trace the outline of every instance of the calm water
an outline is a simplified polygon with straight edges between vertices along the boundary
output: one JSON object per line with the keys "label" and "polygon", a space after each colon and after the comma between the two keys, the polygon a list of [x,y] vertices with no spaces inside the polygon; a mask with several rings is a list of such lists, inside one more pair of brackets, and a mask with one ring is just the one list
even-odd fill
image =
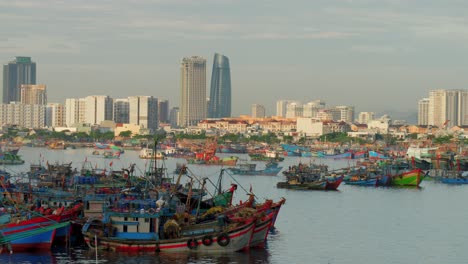
{"label": "calm water", "polygon": [[[192,254],[165,255],[167,254],[133,256],[103,252],[98,255],[99,263],[326,263],[468,263],[468,236],[465,230],[468,217],[468,212],[463,205],[468,198],[468,186],[449,186],[433,182],[423,182],[421,189],[366,188],[341,185],[338,192],[296,191],[276,188],[276,183],[283,180],[283,176],[237,176],[233,179],[229,175],[224,174],[225,187],[236,179],[247,191],[251,185],[253,190],[260,199],[267,197],[277,200],[281,197],[288,199],[282,208],[276,223],[278,232],[270,235],[267,248],[248,252],[214,255]],[[138,151],[126,151],[119,160],[104,159],[91,155],[93,149],[63,150],[53,150],[33,148],[21,148],[20,153],[26,161],[36,163],[41,159],[50,163],[73,161],[72,166],[80,168],[85,158],[99,168],[108,167],[112,160],[114,170],[126,167],[131,163],[136,163],[139,170],[144,171],[147,161],[138,159]],[[73,247],[68,250],[56,246],[52,251],[32,254],[15,253],[11,255],[0,255],[0,263],[96,263],[95,254],[84,247]],[[221,167],[189,165],[190,170],[194,175],[209,177],[215,184]],[[352,164],[347,161],[323,160],[316,160],[337,169]],[[310,159],[288,158],[282,163],[285,167],[296,164],[300,161],[309,163]],[[185,160],[169,159],[164,162],[170,171],[174,169],[176,163]],[[30,163],[24,165],[5,168],[15,172],[26,171]],[[237,201],[247,197],[240,187],[236,194]],[[238,155],[247,160],[248,155]],[[262,162],[257,166],[262,169]]]}

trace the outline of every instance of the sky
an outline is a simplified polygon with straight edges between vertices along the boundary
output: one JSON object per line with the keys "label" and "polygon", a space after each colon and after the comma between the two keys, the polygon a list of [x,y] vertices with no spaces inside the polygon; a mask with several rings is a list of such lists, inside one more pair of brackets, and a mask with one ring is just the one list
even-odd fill
{"label": "sky", "polygon": [[356,112],[363,111],[408,113],[417,111],[417,100],[428,96],[429,89],[466,89],[468,82],[467,68],[468,64],[468,2],[463,0],[307,0],[303,1],[249,0],[92,0],[0,0],[0,61],[4,64],[18,56],[30,56],[37,64],[37,82],[47,85],[49,102],[64,102],[65,98],[77,98],[89,95],[108,95],[116,99],[134,95],[149,95],[169,100],[170,107],[178,105],[180,94],[180,62],[183,57],[198,55],[207,58],[207,97],[209,90],[214,52],[224,54],[230,59],[233,115],[250,114],[251,104],[264,104],[269,115],[276,114],[276,101],[283,99],[298,100],[304,102],[321,99],[329,106],[340,105],[356,106]]}

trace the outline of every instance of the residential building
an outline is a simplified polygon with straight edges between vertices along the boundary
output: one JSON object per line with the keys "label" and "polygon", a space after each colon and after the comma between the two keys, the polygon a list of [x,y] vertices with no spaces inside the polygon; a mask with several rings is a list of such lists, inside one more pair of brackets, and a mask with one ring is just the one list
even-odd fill
{"label": "residential building", "polygon": [[191,126],[196,126],[198,122],[206,118],[207,114],[206,91],[206,61],[203,57],[196,56],[183,58],[180,65],[181,75],[181,82],[180,113],[180,125],[184,127]]}
{"label": "residential building", "polygon": [[320,100],[316,100],[307,103],[303,105],[303,112],[302,116],[304,117],[311,118],[317,118],[319,110],[324,109],[326,104],[325,103],[324,101]]}
{"label": "residential building", "polygon": [[263,105],[257,104],[253,104],[252,107],[252,117],[255,118],[265,118],[266,114],[265,107]]}
{"label": "residential building", "polygon": [[148,129],[150,133],[155,132],[158,128],[158,100],[152,96],[130,96],[129,99],[129,123],[131,124],[138,125],[145,129]]}
{"label": "residential building", "polygon": [[279,117],[286,117],[288,104],[293,103],[299,104],[301,103],[293,100],[278,100],[276,106],[276,116]]}
{"label": "residential building", "polygon": [[16,125],[22,128],[45,128],[45,105],[40,105],[22,104],[18,102],[13,102],[8,104],[0,104],[0,120],[1,124],[8,125]]}
{"label": "residential building", "polygon": [[368,122],[374,119],[375,115],[375,113],[373,112],[360,112],[358,116],[358,123],[363,124],[368,124]]}
{"label": "residential building", "polygon": [[114,122],[118,124],[128,124],[129,122],[129,114],[130,116],[129,109],[129,100],[128,98],[124,98],[122,99],[114,99],[113,105],[114,111],[113,109],[113,114]]}
{"label": "residential building", "polygon": [[180,126],[180,114],[179,107],[173,107],[170,112],[170,118],[169,116],[171,127],[175,128]]}
{"label": "residential building", "polygon": [[341,121],[345,122],[350,123],[354,122],[354,107],[352,106],[336,106],[334,107],[329,109],[329,113],[330,111],[332,115],[332,120],[337,121]]}
{"label": "residential building", "polygon": [[229,60],[226,56],[216,53],[215,54],[213,63],[211,81],[210,96],[208,108],[208,118],[222,118],[231,116],[231,84],[230,69]]}
{"label": "residential building", "polygon": [[65,126],[65,107],[63,104],[57,103],[49,103],[46,105],[45,116],[45,126],[48,127],[61,127]]}
{"label": "residential building", "polygon": [[290,102],[292,103],[288,103],[286,107],[286,118],[290,118],[301,117],[303,116],[303,105],[299,102]]}
{"label": "residential building", "polygon": [[158,102],[158,117],[159,123],[169,123],[169,101],[167,100],[163,100],[159,99]]}
{"label": "residential building", "polygon": [[86,122],[85,116],[86,110],[86,102],[84,98],[67,98],[65,101],[65,123],[67,127],[71,127],[76,125],[77,124],[82,124]]}
{"label": "residential building", "polygon": [[47,104],[47,100],[46,85],[42,84],[38,85],[32,84],[22,84],[20,88],[20,102],[24,104],[34,104],[45,105]]}
{"label": "residential building", "polygon": [[36,63],[31,61],[31,57],[25,57],[17,56],[13,61],[9,62],[3,66],[3,94],[2,101],[5,105],[11,102],[16,102],[20,101],[20,89],[21,85],[26,84],[36,84]]}
{"label": "residential building", "polygon": [[103,121],[109,121],[113,120],[113,99],[108,96],[89,96],[85,97],[85,123],[92,125],[100,124]]}

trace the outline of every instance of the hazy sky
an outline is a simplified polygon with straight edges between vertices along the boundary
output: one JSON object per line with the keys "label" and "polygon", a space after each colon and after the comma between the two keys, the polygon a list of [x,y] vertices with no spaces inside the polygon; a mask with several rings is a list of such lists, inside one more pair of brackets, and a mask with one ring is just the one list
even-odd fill
{"label": "hazy sky", "polygon": [[272,1],[250,0],[145,0],[137,1],[109,0],[105,1],[51,0],[0,0],[0,62],[5,63],[17,56],[31,56],[37,64],[38,82],[47,85],[49,102],[64,102],[65,98],[105,94],[115,98],[137,95],[149,95],[170,100],[170,107],[178,105],[180,80],[179,62],[183,56],[201,55],[207,59],[207,92],[209,93],[213,55],[218,52],[230,57],[234,115],[248,114],[252,103],[265,104],[268,114],[275,114],[275,104],[278,99],[292,99],[304,101],[323,99],[329,105],[355,105],[357,111],[416,111],[418,99],[426,97],[431,89],[464,89],[468,87],[468,2],[463,0],[419,0],[341,0]]}

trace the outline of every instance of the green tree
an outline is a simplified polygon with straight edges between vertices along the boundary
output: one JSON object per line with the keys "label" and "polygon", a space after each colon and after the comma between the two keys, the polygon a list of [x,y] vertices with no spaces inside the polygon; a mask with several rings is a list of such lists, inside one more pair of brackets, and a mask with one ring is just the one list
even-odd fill
{"label": "green tree", "polygon": [[128,138],[132,136],[132,132],[129,130],[125,131],[123,131],[119,133],[119,136],[122,137]]}

